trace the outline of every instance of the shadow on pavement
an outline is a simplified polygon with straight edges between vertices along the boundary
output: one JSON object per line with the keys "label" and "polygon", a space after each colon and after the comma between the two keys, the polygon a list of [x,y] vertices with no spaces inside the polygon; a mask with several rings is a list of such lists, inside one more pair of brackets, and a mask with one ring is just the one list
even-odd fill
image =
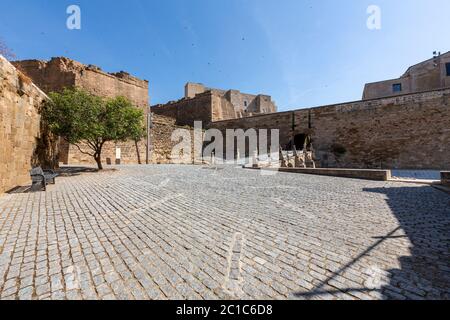
{"label": "shadow on pavement", "polygon": [[[54,171],[60,176],[58,177],[71,177],[78,176],[84,174],[94,173],[98,173],[100,171],[96,168],[88,167],[83,167],[79,166],[75,167],[71,167],[65,166],[67,167],[62,167]],[[18,186],[10,190],[5,192],[7,194],[20,194],[27,193],[31,192],[31,185],[25,185],[23,186]],[[101,172],[113,172],[117,171],[117,169],[105,169]]]}
{"label": "shadow on pavement", "polygon": [[[328,277],[309,292],[295,293],[295,297],[308,299],[318,296],[342,292],[347,293],[366,292],[377,291],[384,299],[391,300],[403,299],[418,300],[450,300],[450,200],[449,196],[428,186],[423,187],[375,188],[366,188],[363,192],[377,193],[385,195],[388,204],[399,223],[399,227],[393,230],[385,236],[374,238],[375,242],[355,258]],[[368,288],[341,288],[331,291],[328,283],[384,242],[388,240],[407,237],[411,244],[411,255],[398,258],[401,268],[388,270],[385,274],[387,279],[381,287],[376,289]],[[397,231],[402,235],[396,235]]]}

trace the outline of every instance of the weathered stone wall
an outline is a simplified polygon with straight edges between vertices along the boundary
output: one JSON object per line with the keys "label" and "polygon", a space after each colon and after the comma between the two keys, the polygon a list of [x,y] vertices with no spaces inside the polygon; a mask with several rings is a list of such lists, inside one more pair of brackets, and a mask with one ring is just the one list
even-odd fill
{"label": "weathered stone wall", "polygon": [[256,114],[262,114],[273,113],[277,111],[277,107],[269,95],[255,95],[242,93],[237,90],[229,90],[227,91],[219,89],[207,88],[203,84],[193,83],[187,83],[185,87],[185,97],[178,101],[174,101],[164,104],[152,106],[152,112],[176,119],[178,124],[183,125],[192,125],[194,121],[201,121],[205,125],[212,121],[217,121],[247,117]]}
{"label": "weathered stone wall", "polygon": [[[151,143],[149,157],[149,163],[160,164],[167,164],[176,162],[180,162],[180,158],[172,159],[172,149],[178,143],[172,141],[172,133],[177,129],[184,129],[189,130],[193,141],[193,128],[186,126],[176,126],[175,119],[158,115],[153,115],[152,120],[152,126],[150,142]],[[107,165],[122,164],[127,165],[140,163],[145,164],[147,155],[146,150],[147,146],[145,141],[141,141],[137,144],[130,142],[121,142],[117,143],[109,142],[104,145],[102,153],[102,163]],[[65,164],[76,165],[94,165],[96,164],[93,158],[84,152],[93,153],[86,145],[80,145],[82,152],[75,146],[63,141],[61,147],[66,151],[62,153],[66,156],[59,160]],[[121,157],[117,159],[117,148],[120,148]]]}
{"label": "weathered stone wall", "polygon": [[188,130],[190,132],[191,140],[191,150],[194,150],[193,139],[194,139],[193,128],[188,126],[177,126],[174,119],[157,115],[153,115],[153,126],[151,132],[151,163],[158,164],[183,163],[192,164],[194,160],[194,154],[192,153],[189,161],[182,161],[181,156],[173,158],[172,151],[174,147],[179,141],[172,141],[172,135],[175,130],[180,129]]}
{"label": "weathered stone wall", "polygon": [[206,91],[207,91],[205,86],[203,84],[195,83],[187,83],[185,86],[185,98],[196,98],[194,97],[198,94],[204,93]]}
{"label": "weathered stone wall", "polygon": [[[106,73],[96,66],[83,64],[64,57],[53,58],[49,61],[31,60],[18,61],[14,62],[17,67],[33,79],[36,84],[48,93],[53,91],[58,92],[65,88],[77,87],[82,88],[98,96],[110,98],[121,96],[127,97],[132,103],[141,108],[147,117],[149,108],[148,85],[148,81],[139,79],[130,75],[126,72],[110,73]],[[140,156],[141,163],[145,163],[146,157],[146,142],[145,139],[138,143],[137,149],[134,141],[130,141],[118,143],[107,143],[104,147],[104,159],[105,163],[115,163],[116,159],[116,149],[120,147],[122,164],[138,164]],[[69,146],[62,141],[60,147],[60,162],[66,164],[74,165],[81,164],[91,164],[92,160],[88,155],[84,154],[75,146]],[[82,151],[88,151],[83,148]]]}
{"label": "weathered stone wall", "polygon": [[176,102],[172,102],[165,105],[157,105],[151,107],[151,112],[155,114],[170,117],[176,120],[176,124],[182,126],[188,125],[193,127],[194,121],[201,121],[204,123],[210,123],[212,120],[212,108],[214,94],[209,91],[198,95],[194,98],[188,99],[183,99]]}
{"label": "weathered stone wall", "polygon": [[[102,153],[102,163],[107,165],[116,164],[137,164],[139,163],[144,164],[146,161],[146,144],[144,140],[138,142],[136,147],[136,143],[132,141],[113,143],[115,142],[108,142],[103,146]],[[85,144],[80,144],[81,151],[76,145],[70,145],[62,139],[60,147],[61,151],[60,156],[60,162],[66,165],[94,165],[96,164],[92,156],[85,153],[93,153]],[[117,150],[118,148],[120,151],[120,157],[118,157]]]}
{"label": "weathered stone wall", "polygon": [[[202,121],[203,125],[208,125],[210,122],[247,117],[256,114],[262,113],[266,114],[275,112],[276,108],[270,96],[260,95],[257,96],[253,95],[243,94],[238,91],[232,90],[225,92],[220,92],[216,89],[197,94],[192,98],[184,98],[178,101],[170,102],[163,105],[156,105],[151,107],[152,113],[174,118],[179,125],[193,125],[194,121]],[[190,92],[195,89],[190,88]]]}
{"label": "weathered stone wall", "polygon": [[36,85],[46,92],[56,91],[57,92],[65,88],[78,87],[82,88],[98,96],[107,97],[125,96],[137,106],[142,108],[146,113],[149,104],[148,89],[148,81],[139,79],[130,75],[126,72],[108,73],[93,65],[85,65],[79,62],[63,57],[52,58],[50,61],[32,60],[17,61],[12,63],[31,78]]}
{"label": "weathered stone wall", "polygon": [[362,101],[280,113],[256,116],[248,118],[214,122],[210,126],[221,130],[238,128],[247,129],[251,128],[280,129],[280,145],[286,145],[298,134],[311,135],[319,166],[324,167],[350,168],[417,169],[450,169],[450,89],[440,90],[381,99]]}
{"label": "weathered stone wall", "polygon": [[2,56],[0,56],[0,194],[17,186],[30,183],[30,179],[29,172],[34,164],[39,165],[39,155],[36,149],[42,137],[39,111],[42,104],[48,97],[30,81],[31,80],[22,74],[10,63]]}

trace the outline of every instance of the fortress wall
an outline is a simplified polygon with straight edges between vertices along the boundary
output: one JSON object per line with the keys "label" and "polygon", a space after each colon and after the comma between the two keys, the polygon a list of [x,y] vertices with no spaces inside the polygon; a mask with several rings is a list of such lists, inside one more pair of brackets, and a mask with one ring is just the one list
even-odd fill
{"label": "fortress wall", "polygon": [[323,167],[352,168],[387,168],[416,169],[434,169],[441,170],[450,168],[450,89],[427,92],[373,100],[361,101],[265,115],[260,115],[249,118],[215,122],[209,126],[222,130],[239,128],[246,129],[253,128],[280,129],[280,145],[287,145],[296,134],[311,134],[318,164]]}
{"label": "fortress wall", "polygon": [[182,126],[188,125],[189,126],[193,126],[195,121],[201,121],[206,124],[212,121],[213,110],[212,109],[214,95],[210,92],[206,92],[198,95],[194,98],[190,99],[183,99],[179,101],[161,105],[151,106],[151,112],[155,114],[173,118],[176,119],[176,124]]}
{"label": "fortress wall", "polygon": [[[143,109],[145,115],[147,115],[149,110],[148,81],[139,79],[132,76],[125,72],[111,73],[106,73],[96,66],[86,65],[70,59],[61,57],[62,58],[53,58],[49,61],[31,60],[17,61],[13,63],[30,77],[40,87],[47,93],[60,91],[65,88],[78,87],[98,96],[109,98],[120,96],[124,96],[137,106]],[[142,163],[145,163],[146,155],[146,140],[139,141],[137,149],[135,142],[131,141],[116,143],[105,143],[103,156],[106,163],[115,163],[116,157],[116,149],[120,147],[121,159],[121,164],[137,164],[140,158]],[[74,165],[87,164],[95,164],[88,155],[84,154],[75,146],[70,146],[62,140],[60,147],[60,162],[64,164]]]}

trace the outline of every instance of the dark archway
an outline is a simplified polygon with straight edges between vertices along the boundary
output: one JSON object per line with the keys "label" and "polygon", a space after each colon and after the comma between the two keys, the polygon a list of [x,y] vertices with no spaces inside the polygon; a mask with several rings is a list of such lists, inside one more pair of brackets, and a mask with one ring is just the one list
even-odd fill
{"label": "dark archway", "polygon": [[305,148],[306,141],[307,139],[307,135],[305,134],[298,134],[294,136],[294,143],[296,150],[301,151],[303,151]]}

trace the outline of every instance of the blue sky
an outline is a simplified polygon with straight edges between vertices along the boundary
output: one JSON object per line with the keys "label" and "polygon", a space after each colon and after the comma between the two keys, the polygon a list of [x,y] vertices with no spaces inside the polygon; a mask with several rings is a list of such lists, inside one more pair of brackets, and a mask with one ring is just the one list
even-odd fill
{"label": "blue sky", "polygon": [[[281,111],[361,99],[364,83],[398,77],[411,65],[431,57],[434,50],[445,52],[450,50],[447,33],[450,29],[450,1],[446,0],[277,0],[133,0],[121,1],[91,0],[87,1],[43,0],[0,0],[0,36],[14,52],[18,59],[48,59],[55,56],[66,56],[87,64],[95,64],[109,72],[123,70],[150,81],[151,104],[162,103],[183,97],[184,84],[188,81],[199,82],[211,87],[240,90],[249,93],[265,93],[271,95]],[[66,8],[72,4],[80,5],[82,15],[82,30],[68,30],[66,26]],[[369,30],[366,25],[368,6],[374,4],[381,8],[381,30]]]}

